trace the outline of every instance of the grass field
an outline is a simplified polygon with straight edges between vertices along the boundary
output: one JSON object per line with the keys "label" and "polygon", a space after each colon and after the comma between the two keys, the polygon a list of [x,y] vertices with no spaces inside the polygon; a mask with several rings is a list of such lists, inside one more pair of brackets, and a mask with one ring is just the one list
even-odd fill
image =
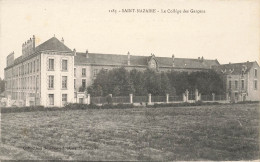
{"label": "grass field", "polygon": [[236,104],[234,105],[218,105],[189,107],[167,108],[144,108],[122,109],[105,109],[54,111],[46,111],[15,113],[2,113],[2,144],[0,147],[0,157],[3,159],[29,159],[33,160],[42,159],[93,160],[162,160],[166,161],[179,160],[254,160],[259,159],[259,104]]}

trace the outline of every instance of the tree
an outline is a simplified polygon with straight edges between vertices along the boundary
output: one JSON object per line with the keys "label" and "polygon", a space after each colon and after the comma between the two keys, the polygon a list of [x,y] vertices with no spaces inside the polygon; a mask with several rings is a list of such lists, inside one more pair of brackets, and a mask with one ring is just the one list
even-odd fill
{"label": "tree", "polygon": [[134,92],[131,92],[137,96],[142,96],[147,95],[147,91],[145,87],[145,78],[143,72],[139,71],[138,71],[135,69],[134,69],[130,71],[130,80],[131,80]]}
{"label": "tree", "polygon": [[173,85],[171,85],[168,77],[167,74],[166,75],[163,71],[161,74],[161,90],[160,95],[170,94],[168,95],[172,96],[176,95],[176,91],[174,87],[171,86]]}
{"label": "tree", "polygon": [[145,87],[148,93],[151,93],[153,95],[160,95],[161,87],[161,78],[159,73],[157,73],[153,70],[148,69],[144,71],[145,83]]}

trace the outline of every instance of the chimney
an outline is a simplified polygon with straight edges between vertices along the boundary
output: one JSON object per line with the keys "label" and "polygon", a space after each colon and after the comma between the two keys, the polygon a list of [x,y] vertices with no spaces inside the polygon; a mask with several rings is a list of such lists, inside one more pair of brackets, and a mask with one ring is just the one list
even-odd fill
{"label": "chimney", "polygon": [[73,52],[74,56],[76,56],[76,49],[74,47]]}
{"label": "chimney", "polygon": [[35,35],[33,35],[32,41],[33,53],[35,50]]}
{"label": "chimney", "polygon": [[175,57],[173,53],[172,55],[172,66],[174,67],[175,66],[174,61],[175,61]]}
{"label": "chimney", "polygon": [[64,40],[62,36],[61,42],[64,44]]}
{"label": "chimney", "polygon": [[202,63],[204,61],[204,57],[202,55],[201,60]]}
{"label": "chimney", "polygon": [[128,54],[127,65],[130,65],[130,52],[128,50],[127,56]]}
{"label": "chimney", "polygon": [[88,58],[89,57],[88,52],[88,48],[86,51],[86,58]]}

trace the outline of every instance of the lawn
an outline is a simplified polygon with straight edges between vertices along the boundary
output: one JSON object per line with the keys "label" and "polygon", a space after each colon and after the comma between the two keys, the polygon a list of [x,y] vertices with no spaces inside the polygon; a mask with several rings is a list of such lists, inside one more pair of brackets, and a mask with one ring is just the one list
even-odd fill
{"label": "lawn", "polygon": [[5,159],[11,159],[36,160],[40,159],[51,160],[61,159],[66,160],[157,160],[163,161],[184,160],[254,160],[259,159],[259,104],[236,104],[234,105],[217,105],[192,107],[158,108],[107,109],[76,110],[58,111],[42,111],[15,113],[3,113],[1,117],[2,126],[1,130],[2,136],[2,144],[0,147],[0,158]]}

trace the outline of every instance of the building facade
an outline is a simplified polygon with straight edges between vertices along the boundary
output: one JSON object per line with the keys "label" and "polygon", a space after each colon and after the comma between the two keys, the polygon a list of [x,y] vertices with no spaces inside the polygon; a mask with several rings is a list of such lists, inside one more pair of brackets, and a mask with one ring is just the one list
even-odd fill
{"label": "building facade", "polygon": [[74,102],[74,97],[73,90],[74,92],[73,82],[74,70],[73,72],[74,64],[74,55],[76,54],[63,44],[63,42],[54,37],[36,47],[35,46],[35,37],[30,39],[22,45],[22,55],[16,59],[14,59],[14,53],[9,54],[7,57],[7,67],[5,68],[6,90],[6,97],[10,97],[11,99],[16,101],[23,105],[28,105],[59,106],[63,106],[67,102]]}
{"label": "building facade", "polygon": [[232,101],[244,101],[248,100],[253,101],[259,101],[260,99],[260,92],[259,88],[260,84],[259,81],[260,77],[259,70],[259,65],[255,62],[244,62],[242,63],[225,64],[217,66],[214,66],[213,69],[222,75],[226,86],[226,93],[228,98]]}
{"label": "building facade", "polygon": [[123,67],[128,70],[136,69],[141,71],[147,69],[147,68],[154,69],[159,72],[165,72],[173,70],[176,71],[184,71],[188,72],[201,71],[206,71],[210,69],[214,66],[219,65],[219,62],[216,60],[207,60],[202,57],[197,59],[179,58],[175,58],[173,54],[172,57],[157,57],[153,54],[150,56],[141,56],[131,55],[128,51],[128,53],[124,55],[92,53],[87,52],[83,53],[76,53],[75,58],[75,65],[74,69],[75,73],[75,87],[77,91],[81,87],[86,87],[90,86],[98,73],[101,69],[108,70],[115,68]]}
{"label": "building facade", "polygon": [[[164,72],[173,70],[178,71],[194,72],[195,71],[206,71],[214,68],[217,71],[221,70],[223,66],[216,60],[208,60],[203,58],[203,57],[195,59],[182,58],[168,57],[156,57],[153,53],[149,56],[141,56],[131,55],[129,52],[123,55],[113,54],[104,54],[84,52],[84,53],[69,49],[64,43],[64,39],[58,40],[55,36],[45,42],[37,46],[35,43],[35,38],[34,36],[22,44],[22,55],[14,60],[14,52],[13,52],[7,56],[7,66],[5,69],[6,91],[5,96],[23,105],[42,105],[48,107],[54,106],[61,107],[67,103],[80,102],[84,102],[84,94],[78,92],[81,89],[85,89],[92,84],[97,75],[101,69],[108,70],[115,68],[123,67],[129,70],[135,69],[140,70],[145,70],[147,67],[153,69],[159,72],[164,71]],[[250,67],[248,66],[243,76],[244,80],[244,91],[237,90],[240,92],[233,91],[235,96],[239,93],[247,94],[246,99],[258,100],[256,93],[255,88],[251,82],[256,80],[257,87],[259,87],[258,76],[260,75],[254,76],[250,74],[255,72],[254,69],[257,69],[258,74],[259,65],[255,62]],[[240,75],[235,72],[231,75],[227,75],[226,79],[229,84],[230,77],[240,83],[232,82],[232,86],[242,83]]]}

